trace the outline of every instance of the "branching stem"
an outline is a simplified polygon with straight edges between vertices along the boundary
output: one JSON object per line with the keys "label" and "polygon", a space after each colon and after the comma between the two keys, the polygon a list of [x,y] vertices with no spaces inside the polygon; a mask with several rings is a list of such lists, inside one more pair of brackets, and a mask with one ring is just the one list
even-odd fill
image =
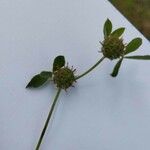
{"label": "branching stem", "polygon": [[[61,91],[60,87],[57,92],[52,105],[46,121],[43,129],[41,133],[40,137],[36,146],[36,149],[34,150],[39,150],[41,144],[47,128],[52,115],[54,109],[56,104]],[[82,74],[76,77],[76,81],[77,80],[86,75],[94,69],[103,61],[105,57],[102,57],[99,61],[85,72]]]}
{"label": "branching stem", "polygon": [[86,75],[94,69],[103,61],[105,57],[102,57],[98,62],[85,72],[82,74],[76,77],[76,81],[77,80]]}

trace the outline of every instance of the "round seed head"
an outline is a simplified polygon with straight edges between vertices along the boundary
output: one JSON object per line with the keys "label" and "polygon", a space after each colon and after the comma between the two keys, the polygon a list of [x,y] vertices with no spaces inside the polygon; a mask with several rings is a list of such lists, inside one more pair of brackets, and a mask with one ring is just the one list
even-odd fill
{"label": "round seed head", "polygon": [[71,70],[68,66],[66,67],[60,68],[60,69],[54,72],[54,75],[53,80],[57,87],[60,88],[65,89],[65,90],[70,87],[74,85],[72,84],[76,81],[75,78],[75,74],[74,76],[75,68],[74,71],[72,67]]}
{"label": "round seed head", "polygon": [[106,38],[102,43],[102,51],[103,55],[111,60],[119,58],[124,55],[124,50],[125,46],[122,39],[119,38],[115,36],[110,36]]}

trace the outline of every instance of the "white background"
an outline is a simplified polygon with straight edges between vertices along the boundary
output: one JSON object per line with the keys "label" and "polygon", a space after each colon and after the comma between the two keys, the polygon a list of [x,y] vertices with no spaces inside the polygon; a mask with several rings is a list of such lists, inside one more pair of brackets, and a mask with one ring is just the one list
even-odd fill
{"label": "white background", "polygon": [[[0,150],[34,150],[36,144],[49,110],[50,105],[56,93],[56,89],[52,84],[39,89],[31,90],[24,89],[26,85],[32,76],[43,70],[47,70],[51,69],[53,59],[58,55],[65,55],[69,65],[77,69],[77,74],[80,74],[96,62],[101,56],[98,52],[100,49],[99,41],[103,40],[102,28],[104,21],[108,18],[112,20],[115,28],[122,26],[126,27],[124,42],[128,42],[133,38],[139,36],[143,39],[143,46],[134,54],[150,54],[150,43],[107,1],[97,0],[5,0],[0,0]],[[150,150],[150,91],[150,61],[145,61],[125,60],[122,65],[119,75],[115,79],[110,77],[115,61],[105,60],[95,71],[78,81],[74,88],[69,89],[68,92],[62,92],[53,119],[42,144],[41,150],[122,150]]]}

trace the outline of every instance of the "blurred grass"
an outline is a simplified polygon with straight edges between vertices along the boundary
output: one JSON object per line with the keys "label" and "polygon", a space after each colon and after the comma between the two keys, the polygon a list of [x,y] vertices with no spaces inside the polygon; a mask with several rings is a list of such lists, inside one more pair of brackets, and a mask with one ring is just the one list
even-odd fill
{"label": "blurred grass", "polygon": [[108,0],[127,18],[141,33],[143,33],[150,41],[150,0]]}

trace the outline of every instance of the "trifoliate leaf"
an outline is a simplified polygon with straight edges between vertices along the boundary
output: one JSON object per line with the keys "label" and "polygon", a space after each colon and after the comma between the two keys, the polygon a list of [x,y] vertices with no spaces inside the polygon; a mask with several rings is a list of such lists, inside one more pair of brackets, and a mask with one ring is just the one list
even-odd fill
{"label": "trifoliate leaf", "polygon": [[144,60],[150,60],[150,55],[144,55],[142,56],[129,56],[123,57],[127,59],[131,59]]}
{"label": "trifoliate leaf", "polygon": [[53,68],[53,72],[59,69],[65,65],[65,60],[64,56],[58,56],[54,59]]}
{"label": "trifoliate leaf", "polygon": [[136,38],[134,39],[126,46],[125,55],[127,54],[135,51],[140,47],[142,43],[142,39],[140,38]]}
{"label": "trifoliate leaf", "polygon": [[112,24],[110,20],[108,19],[107,19],[104,25],[103,29],[104,37],[106,38],[111,34],[112,28]]}
{"label": "trifoliate leaf", "polygon": [[31,80],[26,87],[26,88],[30,88],[31,87],[36,88],[41,86],[48,81],[48,78],[49,80],[52,76],[52,73],[50,72],[45,71],[41,72],[41,73],[34,76]]}
{"label": "trifoliate leaf", "polygon": [[111,74],[112,77],[116,77],[117,76],[122,62],[123,58],[121,58],[117,63],[114,68],[112,73]]}
{"label": "trifoliate leaf", "polygon": [[126,28],[120,27],[122,28],[119,28],[112,32],[111,35],[118,37],[119,37],[124,33],[125,29]]}

